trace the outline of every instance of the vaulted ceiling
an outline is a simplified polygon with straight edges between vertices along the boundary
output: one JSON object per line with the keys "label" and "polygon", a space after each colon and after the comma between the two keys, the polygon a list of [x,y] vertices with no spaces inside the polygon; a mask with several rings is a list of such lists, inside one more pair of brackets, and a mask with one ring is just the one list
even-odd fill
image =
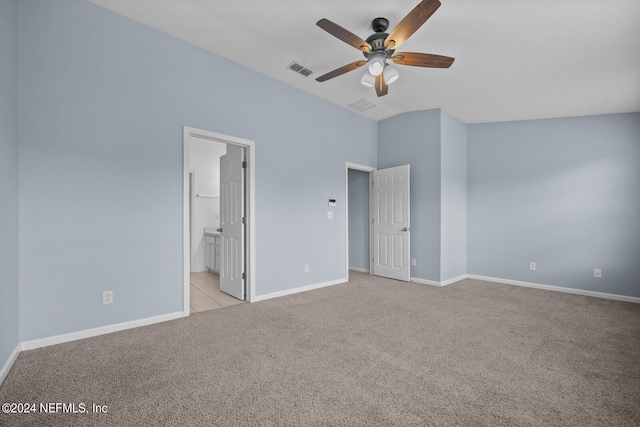
{"label": "vaulted ceiling", "polygon": [[[362,53],[316,26],[318,19],[327,18],[364,39],[373,33],[370,24],[375,17],[386,17],[390,22],[388,33],[420,0],[326,0],[309,2],[296,0],[91,0],[92,2],[278,80],[346,108],[364,99],[376,105],[359,114],[377,121],[407,111],[442,108],[467,123],[502,121],[640,111],[640,0],[441,0],[442,5],[428,21],[401,47],[402,51],[432,53],[454,57],[455,61],[449,69],[440,69],[396,66],[401,77],[390,86],[388,96],[377,97],[374,89],[360,84],[364,67],[322,83],[314,80],[321,75],[364,57]],[[295,73],[287,67],[294,61],[314,72],[308,77]]]}

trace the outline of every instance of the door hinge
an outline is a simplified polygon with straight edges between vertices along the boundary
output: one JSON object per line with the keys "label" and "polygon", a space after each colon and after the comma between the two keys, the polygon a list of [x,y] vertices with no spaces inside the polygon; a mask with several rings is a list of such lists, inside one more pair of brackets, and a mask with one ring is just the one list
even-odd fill
{"label": "door hinge", "polygon": [[247,167],[247,163],[246,161],[242,161],[242,168],[246,168]]}
{"label": "door hinge", "polygon": [[242,224],[245,224],[246,222],[246,217],[242,217]]}
{"label": "door hinge", "polygon": [[246,274],[244,271],[242,274],[242,279],[245,280],[246,278]]}

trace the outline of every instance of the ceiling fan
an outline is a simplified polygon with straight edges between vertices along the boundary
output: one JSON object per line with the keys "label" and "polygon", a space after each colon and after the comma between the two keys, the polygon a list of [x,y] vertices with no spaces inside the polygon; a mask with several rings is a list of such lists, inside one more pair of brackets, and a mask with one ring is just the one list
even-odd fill
{"label": "ceiling fan", "polygon": [[378,97],[388,94],[388,85],[397,80],[399,76],[398,72],[392,65],[387,63],[388,58],[394,63],[402,65],[435,68],[449,68],[454,61],[453,57],[422,53],[403,52],[395,53],[395,50],[426,22],[441,5],[440,0],[422,0],[388,35],[386,31],[390,22],[385,18],[377,18],[373,20],[371,25],[375,33],[364,40],[340,26],[327,19],[322,19],[317,22],[318,26],[344,42],[362,51],[367,60],[359,60],[336,69],[317,78],[317,82],[323,82],[354,70],[368,64],[367,70],[361,80],[362,84],[375,88]]}

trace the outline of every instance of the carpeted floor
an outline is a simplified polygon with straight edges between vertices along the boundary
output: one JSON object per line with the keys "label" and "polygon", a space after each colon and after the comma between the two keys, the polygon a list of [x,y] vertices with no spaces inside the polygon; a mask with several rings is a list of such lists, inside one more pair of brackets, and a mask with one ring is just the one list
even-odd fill
{"label": "carpeted floor", "polygon": [[106,414],[0,414],[0,426],[42,425],[181,426],[200,425],[345,426],[640,426],[640,305],[472,280],[465,280],[443,288],[393,281],[353,272],[349,283],[253,304],[244,304],[192,315],[187,318],[21,353],[0,389],[0,402],[66,403],[85,404],[90,412],[93,404],[106,405]]}

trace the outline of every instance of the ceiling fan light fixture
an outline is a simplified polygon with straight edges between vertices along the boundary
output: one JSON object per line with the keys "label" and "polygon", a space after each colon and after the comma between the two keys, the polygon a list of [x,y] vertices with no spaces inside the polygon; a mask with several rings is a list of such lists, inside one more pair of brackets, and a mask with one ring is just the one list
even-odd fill
{"label": "ceiling fan light fixture", "polygon": [[375,76],[370,73],[369,71],[365,71],[365,72],[361,80],[362,84],[368,87],[373,87],[375,83]]}
{"label": "ceiling fan light fixture", "polygon": [[374,76],[378,76],[384,70],[386,57],[385,53],[374,53],[369,59],[368,64],[368,68],[369,72]]}
{"label": "ceiling fan light fixture", "polygon": [[399,73],[398,73],[397,69],[390,64],[386,64],[384,68],[384,77],[387,84],[389,85],[396,81],[399,77]]}
{"label": "ceiling fan light fixture", "polygon": [[365,40],[327,19],[320,19],[316,24],[331,35],[362,52],[367,61],[356,61],[336,69],[317,78],[316,81],[321,82],[337,77],[361,67],[367,70],[361,78],[361,83],[369,87],[374,87],[378,98],[388,94],[388,86],[399,78],[399,73],[391,64],[387,64],[387,59],[396,64],[407,66],[438,68],[449,68],[453,62],[454,58],[433,54],[410,52],[394,52],[428,20],[441,5],[440,0],[420,0],[419,4],[401,20],[389,34],[386,33],[389,23],[388,19],[380,17],[372,20],[371,27],[375,33],[371,35]]}

